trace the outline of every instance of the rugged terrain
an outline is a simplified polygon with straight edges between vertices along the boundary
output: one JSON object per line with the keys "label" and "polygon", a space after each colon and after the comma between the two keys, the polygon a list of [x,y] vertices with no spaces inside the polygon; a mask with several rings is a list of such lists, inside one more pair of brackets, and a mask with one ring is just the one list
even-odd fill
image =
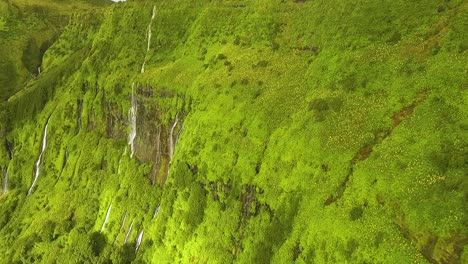
{"label": "rugged terrain", "polygon": [[167,0],[114,3],[106,1],[0,0],[0,263],[427,263],[468,263],[468,2],[460,0],[376,1],[243,0],[197,1]]}

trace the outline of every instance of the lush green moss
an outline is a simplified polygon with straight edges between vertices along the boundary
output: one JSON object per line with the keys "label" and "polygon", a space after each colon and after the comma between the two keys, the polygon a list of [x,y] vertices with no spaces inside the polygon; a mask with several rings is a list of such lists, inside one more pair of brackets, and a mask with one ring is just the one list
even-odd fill
{"label": "lush green moss", "polygon": [[[360,1],[156,1],[132,1],[109,5],[96,1],[44,1],[39,4],[16,0],[0,4],[0,44],[6,42],[12,51],[1,49],[0,85],[2,90],[0,114],[0,167],[9,171],[8,192],[0,197],[0,254],[2,263],[28,262],[153,263],[195,262],[210,263],[376,263],[462,263],[467,261],[467,157],[466,129],[468,112],[466,90],[467,53],[466,8],[464,1]],[[130,158],[128,113],[133,96],[137,105],[135,155]],[[32,194],[26,196],[38,159],[48,119],[47,143],[37,184]],[[149,51],[147,40],[153,5],[155,10]],[[134,249],[138,234],[143,230],[143,241],[137,254]],[[112,208],[104,232],[100,232],[110,204]],[[170,144],[180,132],[172,158]],[[40,64],[42,74],[30,76]]]}

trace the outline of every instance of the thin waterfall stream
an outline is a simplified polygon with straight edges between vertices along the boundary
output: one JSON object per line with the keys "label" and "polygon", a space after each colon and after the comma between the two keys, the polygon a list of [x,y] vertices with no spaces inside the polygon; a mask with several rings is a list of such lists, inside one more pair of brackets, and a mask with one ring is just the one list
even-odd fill
{"label": "thin waterfall stream", "polygon": [[104,230],[110,216],[111,211],[112,207],[112,204],[110,204],[110,206],[108,208],[105,219],[102,225],[100,232],[102,233]]}
{"label": "thin waterfall stream", "polygon": [[133,226],[134,222],[134,220],[132,220],[131,224],[125,238],[124,243],[125,244],[127,243],[129,238],[132,231]]}
{"label": "thin waterfall stream", "polygon": [[137,252],[141,244],[143,238],[143,234],[144,232],[145,231],[141,230],[138,235],[136,240],[135,253]]}
{"label": "thin waterfall stream", "polygon": [[28,191],[28,195],[30,195],[36,183],[40,173],[40,169],[42,161],[43,154],[47,144],[47,132],[49,121],[49,119],[48,119],[44,129],[44,135],[43,135],[41,151],[37,161],[35,165],[35,173],[33,181]]}
{"label": "thin waterfall stream", "polygon": [[160,210],[160,205],[158,205],[154,212],[153,217],[154,218],[157,216]]}
{"label": "thin waterfall stream", "polygon": [[132,87],[131,108],[129,109],[128,116],[129,121],[130,125],[130,132],[128,138],[128,143],[130,146],[130,157],[133,157],[135,151],[134,146],[134,141],[136,137],[137,132],[136,123],[137,113],[137,109],[136,100],[134,94],[134,84],[133,82]]}
{"label": "thin waterfall stream", "polygon": [[116,236],[114,240],[113,244],[114,246],[116,242],[119,236],[119,235],[124,227],[124,225],[125,225],[128,212],[126,211],[123,218],[121,225],[119,229],[119,231]]}
{"label": "thin waterfall stream", "polygon": [[156,8],[154,5],[153,7],[151,19],[148,25],[147,30],[147,49],[145,55],[140,72],[143,73],[145,72],[145,65],[147,58],[147,57],[151,44],[152,31],[151,29],[152,23],[155,17],[156,12]]}
{"label": "thin waterfall stream", "polygon": [[178,121],[178,112],[175,117],[175,119],[170,131],[169,142],[169,164],[171,164],[172,159],[174,152],[174,147],[175,143],[174,136],[174,131],[177,125]]}

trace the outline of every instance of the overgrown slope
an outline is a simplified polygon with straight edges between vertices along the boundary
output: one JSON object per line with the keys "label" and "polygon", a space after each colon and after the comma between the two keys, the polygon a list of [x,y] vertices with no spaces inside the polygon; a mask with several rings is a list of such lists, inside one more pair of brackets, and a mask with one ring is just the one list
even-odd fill
{"label": "overgrown slope", "polygon": [[[67,16],[67,24],[41,59],[41,73],[21,87],[24,76],[18,70],[1,88],[7,101],[0,103],[1,136],[0,163],[6,193],[0,196],[0,263],[64,263],[81,262],[104,263],[232,263],[465,263],[468,259],[467,173],[468,169],[467,45],[468,5],[465,1],[234,1],[205,1],[131,1],[92,9],[80,8],[58,12]],[[11,63],[4,71],[28,66]],[[2,47],[0,55],[9,51]]]}

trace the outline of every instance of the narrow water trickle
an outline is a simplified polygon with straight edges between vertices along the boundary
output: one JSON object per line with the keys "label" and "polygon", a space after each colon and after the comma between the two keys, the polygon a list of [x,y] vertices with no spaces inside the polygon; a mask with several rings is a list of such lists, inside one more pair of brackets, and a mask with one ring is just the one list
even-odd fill
{"label": "narrow water trickle", "polygon": [[121,165],[122,159],[125,155],[127,151],[127,147],[125,147],[123,152],[119,160],[118,165],[117,173],[120,174],[121,172]]}
{"label": "narrow water trickle", "polygon": [[28,195],[30,195],[36,183],[40,173],[40,168],[42,161],[43,154],[47,144],[47,132],[49,120],[48,118],[46,125],[45,126],[44,133],[42,141],[42,145],[40,154],[38,159],[35,165],[35,173],[33,181],[28,191]]}
{"label": "narrow water trickle", "polygon": [[157,7],[153,6],[152,15],[151,19],[148,25],[147,32],[147,48],[143,63],[142,64],[141,71],[139,72],[144,73],[145,69],[145,65],[147,58],[148,53],[150,49],[151,43],[152,31],[151,29],[152,23],[155,17],[156,12],[156,8]]}
{"label": "narrow water trickle", "polygon": [[174,146],[177,145],[178,140],[180,136],[183,131],[184,127],[184,124],[182,124],[180,129],[176,136],[176,137],[174,141]]}
{"label": "narrow water trickle", "polygon": [[178,121],[178,113],[177,113],[173,124],[170,131],[169,142],[169,164],[171,164],[172,159],[174,152],[174,147],[175,143],[174,136],[174,131],[177,125]]}
{"label": "narrow water trickle", "polygon": [[158,214],[160,209],[160,205],[158,205],[158,206],[155,210],[154,215],[153,213],[153,218],[155,218]]}
{"label": "narrow water trickle", "polygon": [[123,218],[121,225],[119,229],[119,231],[116,236],[114,240],[113,245],[115,245],[115,243],[117,240],[126,222],[127,215],[127,211],[126,211]]}
{"label": "narrow water trickle", "polygon": [[134,82],[132,85],[131,107],[128,112],[128,116],[130,127],[130,133],[128,137],[128,143],[130,146],[130,157],[133,157],[135,149],[134,148],[134,141],[136,137],[137,132],[136,127],[137,109],[136,100],[134,94]]}
{"label": "narrow water trickle", "polygon": [[105,219],[102,225],[100,232],[102,233],[104,230],[110,216],[111,211],[112,207],[112,204],[110,204],[110,206],[108,208]]}
{"label": "narrow water trickle", "polygon": [[143,238],[143,234],[144,232],[142,229],[139,233],[137,238],[136,241],[135,253],[137,252],[141,244]]}
{"label": "narrow water trickle", "polygon": [[132,231],[133,226],[134,222],[134,220],[132,220],[131,224],[125,238],[124,243],[125,244],[127,243],[129,238]]}
{"label": "narrow water trickle", "polygon": [[183,124],[176,136],[174,138],[174,134],[175,128],[176,128],[179,121],[178,114],[179,113],[177,113],[173,124],[171,128],[169,138],[168,137],[169,150],[168,165],[166,171],[166,178],[169,174],[173,156],[174,154],[175,145],[177,142],[178,138],[180,135],[183,129]]}

